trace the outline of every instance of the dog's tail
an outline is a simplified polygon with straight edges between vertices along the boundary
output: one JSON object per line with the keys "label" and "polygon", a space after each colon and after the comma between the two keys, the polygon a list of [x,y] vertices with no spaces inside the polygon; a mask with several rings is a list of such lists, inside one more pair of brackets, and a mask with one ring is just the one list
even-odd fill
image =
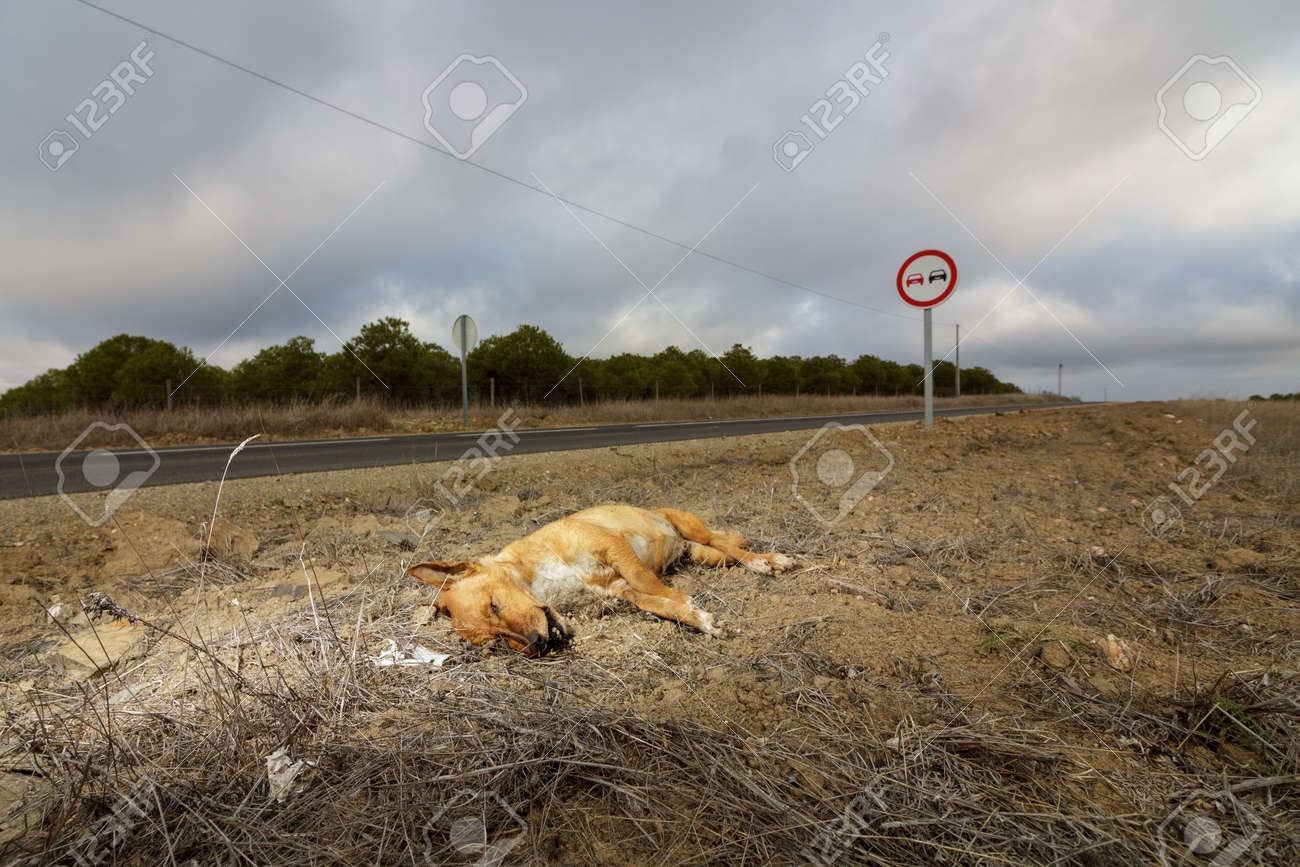
{"label": "dog's tail", "polygon": [[705,545],[720,541],[741,549],[747,549],[750,543],[737,533],[710,530],[701,518],[691,513],[674,509],[659,509],[654,511],[668,520],[685,539]]}

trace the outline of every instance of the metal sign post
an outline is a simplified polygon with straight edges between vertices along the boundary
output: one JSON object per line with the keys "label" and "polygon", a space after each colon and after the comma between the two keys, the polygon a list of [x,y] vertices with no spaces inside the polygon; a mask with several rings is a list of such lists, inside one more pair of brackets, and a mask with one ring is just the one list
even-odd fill
{"label": "metal sign post", "polygon": [[928,307],[923,310],[923,327],[924,331],[923,342],[924,396],[924,426],[928,429],[933,428],[933,370],[932,347],[932,309]]}
{"label": "metal sign post", "polygon": [[464,426],[468,427],[467,354],[477,343],[477,329],[473,320],[467,315],[460,315],[453,324],[453,344],[460,350],[462,391],[462,417]]}
{"label": "metal sign post", "polygon": [[896,288],[901,298],[911,306],[923,308],[923,357],[925,406],[924,413],[925,429],[933,428],[933,364],[932,341],[932,308],[946,300],[955,288],[958,276],[954,260],[945,252],[934,249],[927,249],[914,254],[905,261],[898,271],[896,279]]}

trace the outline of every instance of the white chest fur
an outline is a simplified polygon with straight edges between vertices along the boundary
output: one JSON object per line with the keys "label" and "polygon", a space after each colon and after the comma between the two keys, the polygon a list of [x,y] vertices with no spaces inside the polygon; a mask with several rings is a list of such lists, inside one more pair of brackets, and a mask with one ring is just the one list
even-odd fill
{"label": "white chest fur", "polygon": [[570,563],[556,555],[541,560],[534,565],[533,578],[530,589],[538,599],[559,610],[571,608],[580,602],[586,595],[601,592],[600,588],[590,586],[587,582],[590,577],[610,574],[614,571],[609,567],[600,563],[590,554],[583,554]]}
{"label": "white chest fur", "polygon": [[[572,608],[590,594],[610,594],[603,580],[592,586],[588,581],[593,577],[603,578],[613,574],[614,570],[587,552],[567,559],[556,553],[552,553],[533,564],[531,590],[538,599],[559,610]],[[657,573],[680,558],[686,549],[686,542],[668,525],[665,532],[649,539],[637,534],[625,534],[624,538],[645,567]]]}

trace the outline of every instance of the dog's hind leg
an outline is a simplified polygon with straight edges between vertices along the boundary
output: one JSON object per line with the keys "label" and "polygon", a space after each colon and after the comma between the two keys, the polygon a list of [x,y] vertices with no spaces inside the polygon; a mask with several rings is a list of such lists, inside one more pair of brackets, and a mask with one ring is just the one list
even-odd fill
{"label": "dog's hind leg", "polygon": [[[790,569],[794,564],[793,559],[783,554],[756,554],[745,550],[749,543],[737,533],[710,530],[701,518],[691,513],[672,509],[660,509],[656,512],[667,519],[685,539],[700,546],[723,554],[726,559],[721,563],[706,559],[697,559],[696,549],[692,547],[690,554],[695,561],[713,565],[726,565],[737,561],[750,570],[763,574]],[[708,555],[707,550],[699,555]]]}
{"label": "dog's hind leg", "polygon": [[695,606],[690,597],[678,590],[663,584],[659,577],[643,565],[633,549],[622,537],[606,532],[596,553],[598,559],[615,570],[617,576],[607,586],[608,592],[627,600],[644,610],[661,617],[679,622],[711,635],[722,635],[711,614]]}
{"label": "dog's hind leg", "polygon": [[740,562],[734,558],[729,556],[724,552],[710,546],[688,540],[688,555],[691,561],[695,563],[710,566],[722,566],[729,565]]}

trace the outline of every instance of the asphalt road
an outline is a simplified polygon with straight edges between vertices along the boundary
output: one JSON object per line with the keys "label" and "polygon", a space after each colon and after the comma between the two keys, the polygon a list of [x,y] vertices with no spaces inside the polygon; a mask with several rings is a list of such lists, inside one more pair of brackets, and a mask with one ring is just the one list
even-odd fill
{"label": "asphalt road", "polygon": [[[0,499],[112,489],[125,484],[133,487],[219,480],[226,465],[233,445],[208,445],[91,452],[0,454]],[[484,431],[260,443],[253,441],[230,463],[227,479],[455,460],[472,448]],[[672,422],[517,430],[518,442],[497,448],[497,454],[515,454],[767,433],[815,428],[832,421],[847,425],[921,419],[922,410],[794,417]],[[972,415],[1019,409],[1019,405],[995,407],[937,409],[936,416]],[[1033,404],[1034,409],[1075,404]]]}

